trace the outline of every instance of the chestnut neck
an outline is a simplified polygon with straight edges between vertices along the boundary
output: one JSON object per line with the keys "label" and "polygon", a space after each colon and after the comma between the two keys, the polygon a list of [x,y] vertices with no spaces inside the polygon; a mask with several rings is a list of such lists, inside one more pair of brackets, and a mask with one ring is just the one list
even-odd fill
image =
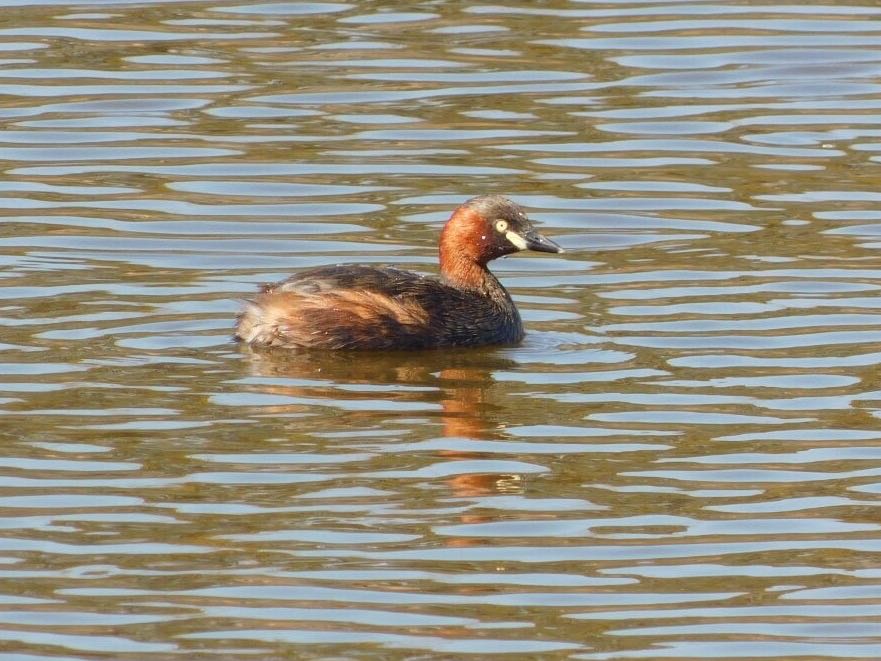
{"label": "chestnut neck", "polygon": [[458,288],[476,290],[482,290],[498,282],[485,265],[468,256],[448,251],[442,249],[440,253],[440,268],[444,281]]}
{"label": "chestnut neck", "polygon": [[511,301],[508,293],[486,266],[490,256],[490,243],[493,237],[488,233],[485,220],[475,211],[467,207],[460,207],[446,224],[441,234],[439,249],[440,268],[444,281],[455,287],[479,292],[500,302]]}

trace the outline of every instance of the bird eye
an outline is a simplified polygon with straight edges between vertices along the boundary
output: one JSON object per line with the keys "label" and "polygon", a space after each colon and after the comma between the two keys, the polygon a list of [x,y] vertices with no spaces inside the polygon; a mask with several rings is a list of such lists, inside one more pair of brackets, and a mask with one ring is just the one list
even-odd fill
{"label": "bird eye", "polygon": [[508,227],[508,222],[504,220],[497,220],[495,223],[495,229],[501,233],[506,231]]}

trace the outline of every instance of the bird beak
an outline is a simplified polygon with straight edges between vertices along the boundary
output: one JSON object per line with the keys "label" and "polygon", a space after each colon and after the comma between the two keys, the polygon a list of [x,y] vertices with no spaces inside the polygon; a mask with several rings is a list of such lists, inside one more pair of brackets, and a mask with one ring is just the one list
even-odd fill
{"label": "bird beak", "polygon": [[552,253],[563,253],[564,249],[556,243],[542,235],[533,229],[531,229],[522,235],[526,248],[534,251]]}

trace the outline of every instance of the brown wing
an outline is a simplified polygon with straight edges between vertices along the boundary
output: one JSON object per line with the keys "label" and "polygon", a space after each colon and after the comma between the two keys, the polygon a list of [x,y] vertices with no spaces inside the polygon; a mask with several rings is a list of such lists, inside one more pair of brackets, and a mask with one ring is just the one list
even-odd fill
{"label": "brown wing", "polygon": [[341,265],[314,268],[296,274],[280,282],[264,286],[263,291],[267,293],[276,292],[289,292],[303,294],[317,294],[327,292],[338,292],[343,290],[366,291],[386,294],[393,297],[417,295],[427,284],[440,284],[436,281],[413,272],[389,267],[378,267],[359,265]]}
{"label": "brown wing", "polygon": [[236,338],[254,345],[272,347],[328,349],[412,349],[445,346],[472,346],[516,343],[522,338],[523,332],[519,314],[504,289],[499,285],[502,295],[495,299],[480,292],[457,289],[437,280],[394,268],[361,266],[339,266],[313,269],[267,287],[252,301],[248,302],[237,323]]}
{"label": "brown wing", "polygon": [[418,348],[435,345],[435,334],[431,327],[429,314],[417,294],[428,285],[443,286],[439,282],[397,269],[348,266],[313,269],[266,288],[252,301],[248,302],[237,323],[236,337],[254,345],[289,348],[350,349]]}

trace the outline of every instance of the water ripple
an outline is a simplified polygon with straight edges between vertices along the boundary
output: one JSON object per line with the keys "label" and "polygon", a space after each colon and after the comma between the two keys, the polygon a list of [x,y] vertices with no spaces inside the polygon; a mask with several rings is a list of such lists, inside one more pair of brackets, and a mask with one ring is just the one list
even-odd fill
{"label": "water ripple", "polygon": [[[879,197],[879,8],[853,4],[777,5],[685,3],[453,4],[391,8],[363,2],[151,2],[109,0],[94,8],[58,0],[18,0],[0,32],[5,105],[0,256],[0,414],[6,449],[0,465],[0,640],[15,658],[163,658],[183,654],[229,658],[498,655],[564,658],[876,658],[878,587],[881,386],[877,383]],[[562,256],[519,254],[492,266],[521,309],[528,336],[520,346],[459,351],[341,355],[251,352],[231,343],[232,318],[258,285],[309,267],[347,261],[391,264],[435,275],[437,233],[453,206],[481,192],[509,194],[568,252]]]}

